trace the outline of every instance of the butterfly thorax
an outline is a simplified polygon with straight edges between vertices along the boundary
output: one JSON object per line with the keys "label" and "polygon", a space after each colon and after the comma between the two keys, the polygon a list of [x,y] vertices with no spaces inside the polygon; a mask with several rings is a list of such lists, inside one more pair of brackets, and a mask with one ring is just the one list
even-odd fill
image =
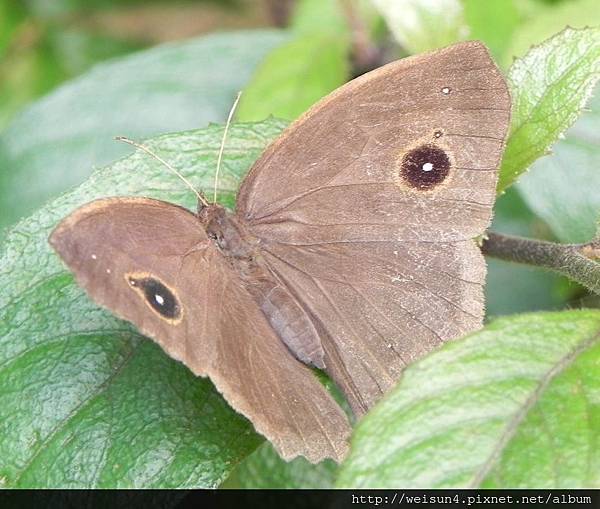
{"label": "butterfly thorax", "polygon": [[216,204],[212,204],[200,210],[199,217],[205,228],[207,234],[216,244],[220,250],[226,257],[240,260],[247,259],[245,260],[253,259],[257,251],[258,239],[250,234],[239,222],[234,215],[229,212],[223,207]]}
{"label": "butterfly thorax", "polygon": [[240,281],[256,302],[276,333],[296,357],[303,362],[322,368],[324,367],[324,354],[319,336],[309,316],[286,286],[270,268],[261,253],[261,241],[249,232],[247,227],[234,215],[219,205],[213,204],[201,209],[198,214],[208,236],[227,260],[233,271],[239,277]]}

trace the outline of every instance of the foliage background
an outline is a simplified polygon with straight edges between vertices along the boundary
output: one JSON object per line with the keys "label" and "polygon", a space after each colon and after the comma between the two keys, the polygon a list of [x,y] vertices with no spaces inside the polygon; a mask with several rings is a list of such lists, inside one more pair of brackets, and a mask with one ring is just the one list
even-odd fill
{"label": "foliage background", "polygon": [[[544,43],[567,26],[578,28],[600,24],[596,0],[427,0],[299,1],[202,0],[198,1],[76,0],[0,2],[0,286],[0,485],[26,487],[178,487],[201,486],[261,487],[398,486],[600,487],[600,370],[598,297],[559,275],[489,259],[486,330],[441,350],[410,369],[400,385],[358,428],[349,460],[340,469],[328,462],[313,467],[301,459],[285,465],[244,419],[232,412],[206,380],[196,380],[131,328],[90,304],[46,247],[45,239],[51,226],[74,207],[100,195],[145,194],[193,206],[193,198],[160,167],[138,154],[109,165],[132,150],[111,140],[116,134],[139,138],[174,132],[149,141],[201,187],[210,185],[222,130],[209,122],[224,122],[237,90],[245,90],[234,125],[227,147],[221,198],[231,205],[238,181],[264,147],[287,124],[267,117],[292,120],[325,94],[360,73],[394,59],[472,38],[483,39],[511,80],[516,107],[493,227],[496,231],[564,242],[584,242],[594,237],[600,204],[600,101],[588,98],[600,70],[600,37],[597,31],[568,31]],[[497,317],[550,310],[557,313]],[[428,380],[428,391],[420,389],[419,379]],[[514,57],[526,58],[512,67]]]}

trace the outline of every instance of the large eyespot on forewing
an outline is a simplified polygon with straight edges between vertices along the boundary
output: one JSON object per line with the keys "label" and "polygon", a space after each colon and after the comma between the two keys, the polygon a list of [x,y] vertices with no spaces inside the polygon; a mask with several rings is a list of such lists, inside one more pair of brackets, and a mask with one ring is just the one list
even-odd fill
{"label": "large eyespot on forewing", "polygon": [[433,189],[444,182],[448,178],[451,167],[451,161],[446,151],[440,147],[431,143],[424,143],[406,152],[400,161],[399,176],[401,182],[408,187],[413,189],[426,191]]}
{"label": "large eyespot on forewing", "polygon": [[166,320],[172,324],[176,324],[180,322],[183,314],[183,309],[176,292],[157,277],[151,274],[145,273],[128,273],[125,276],[130,288],[135,291],[156,314],[162,319]]}

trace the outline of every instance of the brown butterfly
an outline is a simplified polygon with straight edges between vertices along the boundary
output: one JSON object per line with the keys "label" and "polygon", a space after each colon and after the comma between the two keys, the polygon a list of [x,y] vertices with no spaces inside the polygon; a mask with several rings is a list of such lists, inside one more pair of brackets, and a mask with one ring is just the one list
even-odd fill
{"label": "brown butterfly", "polygon": [[235,214],[201,198],[198,213],[159,200],[124,197],[101,199],[79,208],[58,225],[49,241],[93,299],[158,342],[166,352],[200,376],[208,376],[234,409],[247,416],[286,460],[302,454],[314,463],[328,457],[340,461],[347,452],[350,427],[347,417],[306,365],[323,368],[344,392],[356,416],[361,416],[395,384],[405,366],[448,340],[480,328],[484,311],[483,290],[486,264],[473,239],[483,233],[490,222],[499,164],[509,124],[510,98],[505,81],[482,43],[468,41],[431,53],[397,61],[355,79],[326,97],[290,126],[261,156],[240,186]]}

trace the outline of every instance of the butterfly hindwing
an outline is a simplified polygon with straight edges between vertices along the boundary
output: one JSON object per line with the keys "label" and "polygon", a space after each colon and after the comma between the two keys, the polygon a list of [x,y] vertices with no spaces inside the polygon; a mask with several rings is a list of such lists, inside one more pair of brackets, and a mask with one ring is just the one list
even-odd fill
{"label": "butterfly hindwing", "polygon": [[355,413],[362,416],[397,381],[403,368],[445,341],[481,326],[483,311],[483,288],[485,269],[480,263],[480,252],[472,241],[443,244],[377,242],[359,243],[340,243],[308,246],[274,245],[265,248],[265,257],[270,266],[302,302],[310,316],[318,325],[326,354],[325,363],[332,378],[343,388]]}
{"label": "butterfly hindwing", "polygon": [[91,297],[116,315],[133,323],[143,333],[154,339],[170,356],[182,362],[196,375],[208,376],[232,407],[250,419],[258,431],[268,438],[286,460],[302,454],[314,462],[330,457],[339,461],[345,456],[350,427],[346,416],[309,368],[294,358],[273,331],[255,302],[242,286],[222,255],[210,241],[197,217],[185,209],[165,202],[141,198],[112,198],[92,202],[80,208],[61,222],[51,236],[51,243]]}

